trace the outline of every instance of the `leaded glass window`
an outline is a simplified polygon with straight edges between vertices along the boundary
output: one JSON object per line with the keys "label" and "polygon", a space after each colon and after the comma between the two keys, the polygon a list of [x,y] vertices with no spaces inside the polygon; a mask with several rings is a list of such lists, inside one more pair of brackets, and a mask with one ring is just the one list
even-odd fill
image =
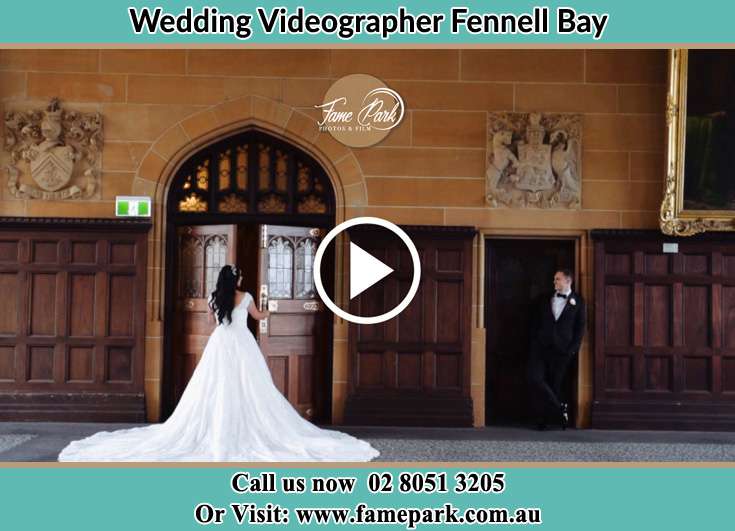
{"label": "leaded glass window", "polygon": [[276,237],[271,240],[268,247],[268,275],[269,297],[273,299],[280,299],[291,298],[293,290],[292,287],[293,259],[294,252],[292,244],[288,239],[281,237]]}
{"label": "leaded glass window", "polygon": [[300,298],[307,299],[315,297],[315,290],[313,280],[313,267],[314,257],[316,250],[316,242],[311,238],[307,238],[298,242],[296,252],[295,275],[295,298]]}
{"label": "leaded glass window", "polygon": [[213,144],[194,154],[182,164],[171,186],[169,205],[171,212],[183,219],[192,220],[210,213],[222,213],[246,218],[260,214],[305,214],[313,216],[331,215],[334,211],[334,195],[327,176],[322,167],[310,156],[295,146],[262,132],[252,130],[236,134]]}
{"label": "leaded glass window", "polygon": [[227,243],[226,239],[220,236],[215,236],[206,241],[205,262],[205,295],[211,294],[215,289],[219,272],[226,262],[227,252]]}

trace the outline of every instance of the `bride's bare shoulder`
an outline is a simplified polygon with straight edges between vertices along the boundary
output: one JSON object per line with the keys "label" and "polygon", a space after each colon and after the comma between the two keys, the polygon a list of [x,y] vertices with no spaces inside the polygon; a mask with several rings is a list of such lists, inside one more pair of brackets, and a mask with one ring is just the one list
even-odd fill
{"label": "bride's bare shoulder", "polygon": [[249,294],[248,292],[242,291],[236,291],[235,296],[235,303],[236,305],[241,303],[244,299],[248,297],[252,298]]}

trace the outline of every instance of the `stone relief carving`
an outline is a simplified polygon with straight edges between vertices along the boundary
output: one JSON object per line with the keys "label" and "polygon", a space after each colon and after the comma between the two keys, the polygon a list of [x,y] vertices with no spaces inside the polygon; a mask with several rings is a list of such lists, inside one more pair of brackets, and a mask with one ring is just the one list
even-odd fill
{"label": "stone relief carving", "polygon": [[[16,197],[34,199],[60,199],[93,197],[98,189],[100,154],[103,144],[102,116],[98,113],[86,113],[62,109],[58,98],[53,98],[45,110],[38,109],[22,111],[10,110],[5,112],[5,148],[10,154],[10,163],[6,167],[10,192]],[[37,186],[30,184],[31,179]]]}
{"label": "stone relief carving", "polygon": [[573,209],[581,207],[581,152],[582,116],[577,114],[504,113],[488,113],[487,136],[486,203],[491,206],[550,208],[557,207]]}

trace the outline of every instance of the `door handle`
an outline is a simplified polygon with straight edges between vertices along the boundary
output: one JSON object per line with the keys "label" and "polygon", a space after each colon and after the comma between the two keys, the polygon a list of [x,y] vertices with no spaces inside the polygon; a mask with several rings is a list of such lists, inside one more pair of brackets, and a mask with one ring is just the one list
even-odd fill
{"label": "door handle", "polygon": [[260,287],[259,300],[259,309],[262,313],[268,306],[268,285],[263,283]]}
{"label": "door handle", "polygon": [[[260,287],[259,300],[259,309],[262,313],[269,306],[268,295],[268,285],[263,283]],[[268,334],[268,317],[259,321],[259,330],[261,334]]]}

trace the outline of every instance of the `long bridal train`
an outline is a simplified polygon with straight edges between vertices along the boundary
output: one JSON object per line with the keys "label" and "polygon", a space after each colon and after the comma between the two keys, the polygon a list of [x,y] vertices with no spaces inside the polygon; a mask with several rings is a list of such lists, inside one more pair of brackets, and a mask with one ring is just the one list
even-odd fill
{"label": "long bridal train", "polygon": [[218,325],[210,337],[200,361],[173,414],[164,423],[110,432],[104,431],[71,443],[59,454],[58,461],[371,461],[380,453],[366,442],[344,433],[317,427],[301,417],[275,386],[264,358],[254,337],[247,327],[247,309],[253,297],[247,294],[232,313],[232,323]]}

